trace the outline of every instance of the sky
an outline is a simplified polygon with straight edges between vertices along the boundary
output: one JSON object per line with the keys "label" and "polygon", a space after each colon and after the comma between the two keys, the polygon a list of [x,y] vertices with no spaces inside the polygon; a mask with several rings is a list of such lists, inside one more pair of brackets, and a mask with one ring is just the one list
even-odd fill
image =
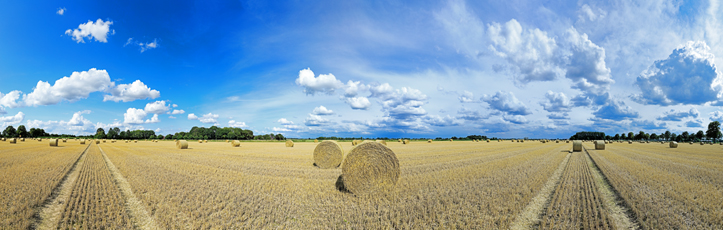
{"label": "sky", "polygon": [[441,137],[479,135],[495,137],[566,138],[579,131],[601,131],[609,135],[642,131],[653,133],[706,130],[709,122],[723,120],[723,76],[716,66],[723,65],[723,7],[718,0],[702,1],[461,1],[128,1],[13,1],[0,3],[0,127],[23,125],[53,133],[92,135],[99,128],[119,127],[123,130],[154,130],[158,134],[171,134],[197,127],[237,127],[252,130],[255,134],[280,133],[288,137],[311,138],[322,136],[357,137]]}

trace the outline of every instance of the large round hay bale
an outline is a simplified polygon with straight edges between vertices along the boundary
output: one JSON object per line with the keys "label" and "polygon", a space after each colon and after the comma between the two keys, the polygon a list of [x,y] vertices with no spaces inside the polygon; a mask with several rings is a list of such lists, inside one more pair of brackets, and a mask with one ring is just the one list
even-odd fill
{"label": "large round hay bale", "polygon": [[398,142],[401,143],[403,142],[402,139],[398,139]]}
{"label": "large round hay bale", "polygon": [[630,144],[634,143],[632,141],[628,141],[629,145]]}
{"label": "large round hay bale", "polygon": [[387,144],[385,140],[376,140],[375,142],[382,144],[386,146]]}
{"label": "large round hay bale", "polygon": [[85,144],[85,140],[83,139],[84,140],[80,140],[80,144]]}
{"label": "large round hay bale", "polygon": [[9,141],[9,143],[13,144],[17,143],[17,139],[15,138],[11,138],[7,141]]}
{"label": "large round hay bale", "polygon": [[523,143],[524,143],[524,140],[521,140],[518,142]]}
{"label": "large round hay bale", "polygon": [[693,145],[693,142],[688,143],[691,145]]}
{"label": "large round hay bale", "polygon": [[574,140],[573,143],[573,149],[571,149],[575,152],[578,152],[582,151],[582,141],[578,140]]}
{"label": "large round hay bale", "polygon": [[489,143],[491,141],[489,140],[485,141]]}
{"label": "large round hay bale", "polygon": [[403,144],[409,144],[410,142],[410,140],[408,139],[404,139],[403,142]]}
{"label": "large round hay bale", "polygon": [[401,173],[398,159],[393,151],[387,147],[378,143],[370,142],[363,143],[353,148],[346,157],[342,166],[342,176],[345,188],[352,193],[359,195],[368,194],[386,193],[394,189]]}
{"label": "large round hay bale", "polygon": [[58,146],[58,139],[49,139],[49,146]]}
{"label": "large round hay bale", "polygon": [[285,142],[285,146],[288,147],[294,147],[294,142],[292,140],[288,140]]}
{"label": "large round hay bale", "polygon": [[137,143],[139,141],[135,140],[134,143]]}
{"label": "large round hay bale", "polygon": [[676,148],[678,147],[678,143],[674,141],[672,141],[669,143],[669,147],[672,148]]}
{"label": "large round hay bale", "polygon": [[188,147],[188,142],[185,140],[180,140],[176,142],[176,147],[179,149],[187,149]]}
{"label": "large round hay bale", "polygon": [[595,141],[595,149],[598,150],[605,150],[605,142],[601,140],[597,140],[599,141]]}
{"label": "large round hay bale", "polygon": [[343,157],[343,150],[342,146],[335,141],[331,140],[324,140],[315,147],[313,154],[314,159],[314,163],[319,167],[323,169],[334,168],[338,167],[342,163]]}
{"label": "large round hay bale", "polygon": [[704,141],[703,143],[701,140],[700,145],[704,145]]}
{"label": "large round hay bale", "polygon": [[428,143],[432,143],[434,141],[432,139],[428,139],[427,141]]}
{"label": "large round hay bale", "polygon": [[6,137],[5,139],[4,137],[0,140],[5,141],[6,141]]}
{"label": "large round hay bale", "polygon": [[240,147],[240,141],[236,140],[235,140],[231,142],[233,148],[234,147]]}
{"label": "large round hay bale", "polygon": [[23,142],[25,141],[25,138],[20,138],[20,141]]}

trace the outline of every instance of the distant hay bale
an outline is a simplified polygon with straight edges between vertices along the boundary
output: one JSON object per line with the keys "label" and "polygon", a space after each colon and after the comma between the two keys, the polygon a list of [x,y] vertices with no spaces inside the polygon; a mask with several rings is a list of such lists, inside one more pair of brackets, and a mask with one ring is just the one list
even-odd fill
{"label": "distant hay bale", "polygon": [[331,140],[324,140],[316,146],[313,153],[314,163],[319,167],[323,169],[336,168],[342,163],[343,157],[344,152],[342,146],[335,141]]}
{"label": "distant hay bale", "polygon": [[672,141],[669,143],[669,147],[672,148],[676,148],[678,147],[678,143],[674,141]]}
{"label": "distant hay bale", "polygon": [[100,143],[100,140],[95,140],[95,143],[98,144]]}
{"label": "distant hay bale", "polygon": [[137,143],[139,141],[135,140],[134,143]]}
{"label": "distant hay bale", "polygon": [[453,142],[453,139],[449,139],[450,142]]}
{"label": "distant hay bale", "polygon": [[49,146],[58,146],[58,139],[49,139]]}
{"label": "distant hay bale", "polygon": [[84,140],[80,140],[80,144],[85,144],[85,140],[83,139]]}
{"label": "distant hay bale", "polygon": [[404,139],[403,142],[403,144],[409,144],[410,142],[410,140],[408,139]]}
{"label": "distant hay bale", "polygon": [[704,145],[704,141],[703,143],[701,140],[700,145]]}
{"label": "distant hay bale", "polygon": [[23,142],[25,141],[25,138],[20,138],[20,141]]}
{"label": "distant hay bale", "polygon": [[103,143],[106,143],[106,140],[102,140]]}
{"label": "distant hay bale", "polygon": [[17,143],[17,139],[15,138],[10,138],[9,141],[9,143],[13,144]]}
{"label": "distant hay bale", "polygon": [[428,139],[427,141],[428,143],[432,143],[434,141],[432,139]]}
{"label": "distant hay bale", "polygon": [[694,143],[692,142],[688,143],[691,145]]}
{"label": "distant hay bale", "polygon": [[202,140],[198,140],[198,143],[203,143],[203,141]]}
{"label": "distant hay bale", "polygon": [[566,143],[569,143],[571,141],[567,140]]}
{"label": "distant hay bale", "polygon": [[288,140],[285,142],[285,146],[288,147],[294,147],[294,142],[292,140]]}
{"label": "distant hay bale", "polygon": [[368,143],[363,143],[353,148],[348,154],[344,160],[342,167],[342,175],[344,186],[350,192],[357,195],[370,194],[387,193],[393,190],[399,179],[401,173],[398,159],[393,151],[387,147],[378,143],[370,142]]}
{"label": "distant hay bale", "polygon": [[485,141],[489,143],[491,141],[489,140]]}
{"label": "distant hay bale", "polygon": [[573,150],[574,152],[578,152],[582,151],[582,141],[578,140],[574,140],[576,141],[573,141]]}
{"label": "distant hay bale", "polygon": [[40,138],[36,139],[39,141],[37,142],[42,142],[42,139],[38,139]]}
{"label": "distant hay bale", "polygon": [[359,140],[354,139],[356,140],[352,140],[352,145],[355,146],[360,143],[362,142]]}
{"label": "distant hay bale", "polygon": [[401,142],[399,143],[403,142],[402,139],[398,139],[398,142]]}
{"label": "distant hay bale", "polygon": [[0,140],[5,141],[6,141],[6,137],[5,139],[4,137]]}
{"label": "distant hay bale", "polygon": [[629,145],[630,144],[634,143],[632,141],[628,141]]}
{"label": "distant hay bale", "polygon": [[314,143],[318,143],[319,142],[317,138],[316,140],[315,138]]}
{"label": "distant hay bale", "polygon": [[204,143],[208,143],[208,140],[204,140]]}
{"label": "distant hay bale", "polygon": [[227,143],[231,142],[229,141],[231,140],[226,140]]}
{"label": "distant hay bale", "polygon": [[595,141],[595,149],[598,150],[605,150],[605,142],[600,140],[599,141]]}
{"label": "distant hay bale", "polygon": [[234,147],[240,147],[240,141],[236,140],[235,140],[231,142],[233,148]]}
{"label": "distant hay bale", "polygon": [[188,142],[185,140],[180,140],[176,142],[176,147],[179,149],[188,149]]}
{"label": "distant hay bale", "polygon": [[518,142],[523,143],[524,143],[524,140],[521,140]]}
{"label": "distant hay bale", "polygon": [[376,140],[375,142],[382,144],[386,146],[387,144],[385,140]]}

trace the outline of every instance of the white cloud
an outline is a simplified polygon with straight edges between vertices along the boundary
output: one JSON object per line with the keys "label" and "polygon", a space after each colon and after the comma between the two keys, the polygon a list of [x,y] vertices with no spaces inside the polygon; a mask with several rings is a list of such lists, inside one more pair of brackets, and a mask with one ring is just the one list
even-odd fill
{"label": "white cloud", "polygon": [[[198,117],[197,118],[198,120],[203,123],[212,124],[217,123],[217,119],[219,118],[219,115],[210,113],[206,114],[202,115],[204,116]],[[190,113],[189,115],[189,120],[190,118]]]}
{"label": "white cloud", "polygon": [[458,53],[463,53],[470,58],[476,58],[483,53],[484,46],[480,45],[480,43],[485,37],[484,31],[485,25],[477,17],[468,11],[465,1],[461,0],[448,1],[448,5],[438,12],[435,12],[434,17],[443,27],[451,38],[451,41]]}
{"label": "white cloud", "polygon": [[601,9],[597,8],[595,9],[587,4],[583,4],[578,12],[579,13],[578,18],[579,21],[583,21],[587,20],[593,22],[591,21],[602,20],[606,15],[608,13]]}
{"label": "white cloud", "polygon": [[710,120],[713,121],[722,121],[723,123],[723,112],[719,111],[715,111],[708,114],[710,114]]}
{"label": "white cloud", "polygon": [[557,93],[549,91],[545,95],[547,101],[542,102],[540,103],[546,111],[551,112],[568,112],[572,109],[572,104],[569,99],[565,94],[561,92]]}
{"label": "white cloud", "polygon": [[566,71],[565,76],[573,81],[573,88],[578,89],[586,93],[594,95],[601,95],[608,91],[610,86],[615,81],[611,79],[610,70],[606,65],[605,58],[606,57],[605,50],[589,40],[587,34],[580,33],[574,28],[570,28],[565,33],[566,45],[570,54],[564,56],[567,57],[565,67]]}
{"label": "white cloud", "polygon": [[74,113],[72,117],[67,121],[62,120],[58,121],[49,121],[31,120],[27,121],[28,128],[32,127],[45,129],[46,132],[53,133],[85,134],[91,134],[95,133],[96,126],[89,120],[84,118],[82,114],[89,114],[92,112],[89,110],[82,110]]}
{"label": "white cloud", "polygon": [[519,115],[507,115],[503,116],[503,118],[504,120],[515,124],[524,124],[528,123],[527,119],[523,116]]}
{"label": "white cloud", "polygon": [[171,119],[176,119],[178,117],[170,116],[168,117]]}
{"label": "white cloud", "polygon": [[87,23],[82,24],[81,23],[77,29],[67,29],[64,34],[72,36],[72,39],[78,43],[84,43],[86,37],[90,40],[94,39],[99,42],[107,43],[107,35],[115,33],[109,28],[113,23],[112,21],[108,21],[104,22],[102,19],[98,19],[95,23],[89,20]]}
{"label": "white cloud", "polygon": [[146,122],[144,120],[147,115],[147,114],[144,110],[140,109],[132,108],[128,108],[126,112],[125,114],[124,112],[124,123],[136,125],[137,124],[142,124]]}
{"label": "white cloud", "polygon": [[200,119],[193,113],[189,113],[191,114],[188,114],[188,119],[191,120],[196,120]]}
{"label": "white cloud", "polygon": [[687,104],[703,104],[707,102],[719,100],[723,90],[723,78],[718,72],[715,63],[715,57],[705,42],[701,41],[690,41],[685,44],[678,47],[673,52],[667,59],[655,61],[653,65],[643,72],[637,79],[636,84],[641,89],[642,93],[632,97],[637,101],[646,104],[666,105]]}
{"label": "white cloud", "polygon": [[146,120],[145,123],[156,123],[160,122],[159,117],[158,119],[158,114],[154,114],[151,119]]}
{"label": "white cloud", "polygon": [[158,128],[154,130],[155,134],[158,135],[160,134],[162,130],[159,128]]}
{"label": "white cloud", "polygon": [[349,80],[345,86],[344,96],[347,97],[356,97],[359,92],[369,90],[369,86],[363,84],[359,81],[353,81]]}
{"label": "white cloud", "polygon": [[316,93],[325,93],[330,95],[334,93],[336,89],[343,87],[344,85],[341,81],[337,80],[335,76],[331,74],[322,74],[317,77],[315,77],[314,73],[308,68],[300,71],[299,76],[295,81],[297,85],[304,87],[304,92],[308,95],[313,95]]}
{"label": "white cloud", "polygon": [[456,126],[461,124],[461,122],[452,117],[448,115],[444,116],[444,117],[437,115],[427,115],[422,118],[423,121],[428,124],[434,126],[444,127],[449,126]]}
{"label": "white cloud", "polygon": [[16,90],[10,92],[6,94],[2,94],[0,91],[0,108],[4,107],[11,108],[16,108],[22,106],[22,104],[17,102],[20,97],[21,93],[21,92]]}
{"label": "white cloud", "polygon": [[186,112],[183,110],[176,110],[174,109],[170,114],[176,115],[179,114],[183,114]]}
{"label": "white cloud", "polygon": [[154,101],[156,102],[147,103],[144,109],[145,112],[148,113],[155,114],[159,114],[164,113],[170,110],[170,106],[167,106],[165,101]]}
{"label": "white cloud", "polygon": [[498,56],[505,59],[511,64],[518,74],[516,80],[523,83],[527,83],[533,81],[552,81],[565,73],[558,65],[558,60],[556,60],[558,49],[555,39],[548,37],[547,33],[536,28],[532,29],[524,30],[517,20],[513,19],[502,25],[496,22],[491,23],[487,28],[490,41],[491,41],[490,50]]}
{"label": "white cloud", "polygon": [[172,107],[175,108],[179,106],[177,104],[173,104]]}
{"label": "white cloud", "polygon": [[89,110],[83,110],[85,111],[81,111],[74,113],[73,117],[67,122],[68,125],[73,126],[82,126],[82,125],[91,123],[91,122],[83,117],[82,114],[89,114],[92,112]]}
{"label": "white cloud", "polygon": [[598,118],[617,121],[634,118],[639,118],[639,113],[633,110],[622,101],[613,101],[615,100],[609,102],[605,105],[601,107],[596,111],[592,113]]}
{"label": "white cloud", "polygon": [[528,107],[516,98],[512,92],[507,92],[499,91],[494,95],[488,95],[486,94],[481,97],[481,100],[488,103],[492,109],[498,110],[498,111],[506,113],[510,115],[527,115],[532,114]]}
{"label": "white cloud", "polygon": [[277,122],[283,125],[290,125],[294,124],[293,122],[288,120],[285,118],[279,118],[281,119],[277,120]]}
{"label": "white cloud", "polygon": [[272,130],[274,132],[287,132],[291,131],[290,129],[286,128],[273,127]]}
{"label": "white cloud", "polygon": [[311,114],[309,114],[309,115],[305,120],[304,122],[306,126],[320,126],[326,124],[327,124],[330,122],[329,120],[317,115]]}
{"label": "white cloud", "polygon": [[478,121],[486,118],[482,115],[478,112],[480,111],[472,110],[468,109],[464,107],[461,108],[461,109],[457,111],[458,116],[457,117],[457,118],[470,121]]}
{"label": "white cloud", "polygon": [[98,91],[104,91],[113,86],[109,76],[106,70],[98,70],[92,67],[89,71],[73,72],[70,77],[64,77],[55,81],[54,85],[51,86],[48,82],[39,81],[33,91],[29,94],[23,96],[26,105],[30,106],[47,105],[56,104],[63,100],[71,101],[71,102],[86,98],[88,97],[90,93]]}
{"label": "white cloud", "polygon": [[22,112],[18,112],[16,115],[10,116],[0,116],[0,122],[2,122],[2,127],[5,127],[10,125],[14,125],[18,124],[24,120],[25,116],[26,115]]}
{"label": "white cloud", "polygon": [[331,110],[330,110],[323,106],[319,106],[314,109],[312,113],[316,115],[331,115],[335,113]]}
{"label": "white cloud", "polygon": [[694,119],[699,117],[699,113],[697,109],[693,108],[692,108],[688,111],[676,111],[672,109],[669,111],[664,112],[662,116],[661,114],[657,119],[656,117],[657,120],[672,121],[681,121],[684,119],[689,117]]}
{"label": "white cloud", "polygon": [[141,50],[140,52],[142,53],[148,50],[156,48],[159,46],[157,40],[155,38],[153,42],[143,43],[138,43],[139,47],[140,45]]}
{"label": "white cloud", "polygon": [[238,122],[234,120],[231,120],[228,122],[228,126],[231,127],[241,128],[245,128],[249,127],[244,123],[246,122],[240,122],[240,121]]}
{"label": "white cloud", "polygon": [[463,91],[458,98],[461,103],[473,103],[477,102],[474,98],[474,94],[471,92],[464,90],[466,91]]}
{"label": "white cloud", "polygon": [[109,100],[117,102],[119,101],[128,102],[141,99],[148,99],[146,98],[154,99],[160,97],[160,92],[156,90],[151,89],[142,82],[139,79],[130,84],[121,84],[116,87],[109,90],[112,95],[105,95],[103,101],[109,101]]}
{"label": "white cloud", "polygon": [[66,10],[66,8],[58,8],[58,10],[56,12],[57,15],[62,15],[60,16],[64,15],[64,14]]}
{"label": "white cloud", "polygon": [[366,110],[370,108],[371,106],[371,102],[365,97],[348,97],[350,98],[345,98],[345,103],[349,104],[352,109],[362,110]]}

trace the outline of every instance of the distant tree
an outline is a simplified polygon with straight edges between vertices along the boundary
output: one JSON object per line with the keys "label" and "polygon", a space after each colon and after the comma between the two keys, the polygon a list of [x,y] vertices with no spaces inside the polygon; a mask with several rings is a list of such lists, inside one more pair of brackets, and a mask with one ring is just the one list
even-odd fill
{"label": "distant tree", "polygon": [[24,125],[20,125],[19,127],[18,125],[17,131],[17,135],[19,135],[21,137],[28,137],[28,133],[25,126]]}
{"label": "distant tree", "polygon": [[12,126],[7,126],[3,132],[2,131],[3,136],[8,137],[15,137],[17,136],[17,132],[15,128]]}
{"label": "distant tree", "polygon": [[703,131],[701,130],[700,130],[696,133],[696,137],[698,140],[702,140],[705,135]]}
{"label": "distant tree", "polygon": [[614,134],[616,135],[612,138],[615,140],[619,140],[620,138],[620,134]]}
{"label": "distant tree", "polygon": [[690,141],[689,140],[690,136],[688,132],[686,131],[685,131],[679,136],[681,136],[681,140],[684,142]]}
{"label": "distant tree", "polygon": [[628,140],[633,140],[634,134],[633,132],[628,132],[627,137],[628,135]]}
{"label": "distant tree", "polygon": [[670,140],[676,141],[680,142],[681,138],[680,140],[680,136],[676,135],[678,134],[672,133],[670,136]]}
{"label": "distant tree", "polygon": [[285,138],[282,134],[278,133],[280,134],[276,134],[275,137],[276,140],[285,140]]}
{"label": "distant tree", "polygon": [[654,133],[653,132],[650,136],[650,139],[654,140],[658,139],[658,135]]}
{"label": "distant tree", "polygon": [[714,122],[710,122],[708,126],[708,130],[706,132],[706,137],[707,137],[713,140],[716,140],[722,137],[719,134],[721,130],[720,129],[720,125],[721,125],[719,121],[712,121]]}
{"label": "distant tree", "polygon": [[104,129],[99,127],[96,132],[95,137],[97,139],[102,139],[106,138],[106,134]]}
{"label": "distant tree", "polygon": [[669,140],[671,136],[671,132],[670,131],[666,131],[663,135],[666,140]]}

